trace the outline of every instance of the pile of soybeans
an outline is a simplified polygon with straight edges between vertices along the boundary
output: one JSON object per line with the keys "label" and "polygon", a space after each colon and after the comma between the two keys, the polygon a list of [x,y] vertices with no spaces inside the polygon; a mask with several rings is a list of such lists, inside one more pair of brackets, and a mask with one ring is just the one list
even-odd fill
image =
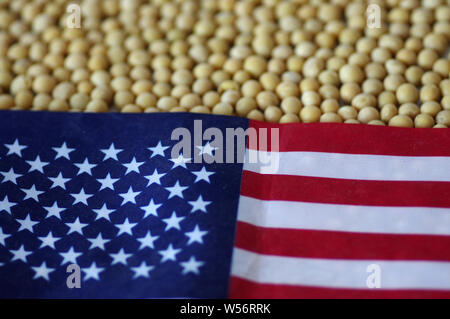
{"label": "pile of soybeans", "polygon": [[[450,128],[450,54],[448,49],[450,38],[450,0],[171,0],[51,0],[10,0],[0,2],[0,109],[84,112],[191,112],[233,115],[271,122],[338,122],[425,128]],[[75,25],[80,11],[80,28]]]}

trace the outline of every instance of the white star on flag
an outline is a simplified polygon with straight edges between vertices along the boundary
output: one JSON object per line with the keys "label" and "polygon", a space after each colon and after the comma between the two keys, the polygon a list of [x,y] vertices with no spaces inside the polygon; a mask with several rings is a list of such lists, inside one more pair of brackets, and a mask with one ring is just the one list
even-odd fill
{"label": "white star on flag", "polygon": [[189,232],[186,232],[185,235],[190,238],[189,239],[187,245],[190,245],[194,243],[198,243],[203,244],[203,236],[204,236],[209,232],[207,231],[201,231],[198,225],[196,225],[193,231]]}
{"label": "white star on flag", "polygon": [[125,175],[126,175],[132,172],[136,172],[136,173],[140,174],[139,167],[143,165],[146,162],[137,162],[136,158],[134,156],[130,163],[123,163],[122,165],[126,167],[127,169],[125,173]]}
{"label": "white star on flag", "polygon": [[152,153],[150,157],[151,158],[155,156],[159,155],[163,157],[165,157],[164,151],[170,147],[168,146],[162,146],[161,142],[160,142],[156,145],[158,146],[148,148]]}
{"label": "white star on flag", "polygon": [[56,201],[55,201],[53,205],[49,207],[44,207],[46,206],[42,207],[47,210],[48,214],[46,217],[47,218],[54,216],[58,218],[59,219],[61,219],[61,215],[60,215],[62,211],[66,210],[66,208],[59,207]]}
{"label": "white star on flag", "polygon": [[89,268],[84,268],[80,269],[85,273],[84,279],[82,280],[86,281],[90,279],[99,280],[100,280],[99,275],[104,269],[104,268],[97,267],[95,262],[93,262]]}
{"label": "white star on flag", "polygon": [[27,171],[30,172],[35,171],[35,170],[40,172],[43,173],[44,173],[44,166],[46,166],[50,163],[48,162],[42,162],[39,155],[38,155],[34,161],[25,161],[30,165],[30,169]]}
{"label": "white star on flag", "polygon": [[129,254],[125,253],[124,249],[122,248],[117,252],[119,253],[113,253],[109,254],[112,259],[113,257],[112,265],[119,263],[124,264],[122,265],[127,265],[126,259],[127,259],[133,255],[134,254]]}
{"label": "white star on flag", "polygon": [[44,237],[38,237],[42,242],[41,246],[38,248],[42,248],[47,246],[52,248],[55,249],[55,242],[62,238],[60,237],[53,237],[52,233],[53,232],[49,231],[48,235]]}
{"label": "white star on flag", "polygon": [[33,233],[33,227],[40,222],[35,221],[32,221],[30,217],[30,214],[29,214],[23,219],[16,219],[16,220],[20,225],[20,229],[19,227],[18,232],[22,231],[23,230],[27,230]]}
{"label": "white star on flag", "polygon": [[75,163],[73,164],[79,168],[77,175],[81,175],[81,174],[85,173],[92,176],[92,169],[98,165],[94,164],[89,163],[89,162],[88,158],[86,158],[83,163]]}
{"label": "white star on flag", "polygon": [[64,253],[60,253],[60,254],[63,258],[63,260],[61,263],[61,265],[63,265],[67,263],[76,264],[78,264],[77,263],[76,259],[83,254],[80,252],[75,252],[74,247],[71,247],[68,251]]}
{"label": "white star on flag", "polygon": [[125,223],[119,224],[115,224],[115,226],[119,228],[119,233],[116,235],[119,236],[124,233],[126,233],[130,235],[133,235],[131,229],[137,225],[137,223],[130,223],[128,219],[127,217],[124,222]]}
{"label": "white star on flag", "polygon": [[204,262],[200,261],[197,261],[193,255],[188,261],[184,262],[180,262],[180,263],[183,268],[182,274],[184,275],[192,272],[193,273],[198,275],[199,273],[199,268],[204,265]]}
{"label": "white star on flag", "polygon": [[7,155],[17,154],[19,157],[22,157],[22,153],[21,153],[23,149],[27,148],[27,146],[19,144],[19,143],[18,139],[16,139],[13,144],[5,144],[5,147],[8,148],[8,152]]}
{"label": "white star on flag", "polygon": [[179,166],[184,168],[187,169],[186,163],[188,163],[192,160],[189,158],[184,158],[181,154],[176,158],[169,159],[174,163],[174,166],[170,169],[173,169]]}
{"label": "white star on flag", "polygon": [[88,224],[80,222],[80,218],[78,216],[73,223],[66,223],[66,225],[70,228],[67,234],[68,235],[75,232],[80,234],[83,235],[82,229],[87,226],[88,226]]}
{"label": "white star on flag", "polygon": [[24,175],[18,174],[16,174],[13,169],[14,168],[9,168],[11,169],[7,172],[0,172],[0,174],[2,174],[4,178],[2,182],[3,183],[7,182],[8,181],[12,182],[13,184],[17,185],[17,178],[18,178]]}
{"label": "white star on flag", "polygon": [[192,213],[198,210],[207,213],[207,211],[206,206],[212,203],[211,201],[204,201],[201,195],[199,195],[198,199],[195,201],[189,201],[188,203],[193,206],[192,210],[191,211]]}
{"label": "white star on flag", "polygon": [[176,196],[183,198],[182,192],[189,188],[186,186],[181,186],[178,180],[173,187],[166,187],[166,190],[170,192],[168,199],[169,199]]}
{"label": "white star on flag", "polygon": [[20,260],[26,263],[27,261],[27,256],[33,253],[32,251],[27,251],[24,249],[24,245],[21,245],[19,249],[15,250],[10,250],[10,252],[14,255],[11,261]]}
{"label": "white star on flag", "polygon": [[209,142],[204,146],[196,146],[196,147],[199,151],[198,155],[204,155],[202,154],[210,155],[212,157],[214,156],[213,152],[219,148],[215,147],[212,147],[210,143]]}
{"label": "white star on flag", "polygon": [[3,229],[0,225],[0,245],[1,243],[4,247],[6,245],[5,243],[5,239],[11,236],[10,234],[5,234],[3,231]]}
{"label": "white star on flag", "polygon": [[24,201],[28,199],[33,199],[38,202],[39,202],[38,196],[45,192],[43,191],[38,191],[35,186],[36,185],[32,185],[29,189],[20,189],[26,194],[23,200]]}
{"label": "white star on flag", "polygon": [[65,190],[66,190],[65,183],[66,183],[71,180],[69,179],[71,178],[65,178],[63,177],[61,172],[60,172],[57,177],[49,177],[49,178],[53,183],[51,187],[50,187],[51,189],[56,187],[60,187]]}
{"label": "white star on flag", "polygon": [[162,219],[163,222],[167,224],[165,230],[166,231],[167,231],[173,228],[178,229],[176,230],[181,230],[180,223],[185,217],[177,217],[176,213],[174,212],[173,212],[170,218],[164,219]]}
{"label": "white star on flag", "polygon": [[143,207],[139,207],[145,211],[145,214],[143,218],[145,218],[151,215],[158,217],[157,210],[158,208],[162,206],[162,204],[155,204],[153,200],[154,199],[151,199],[148,205]]}
{"label": "white star on flag", "polygon": [[165,174],[159,174],[156,168],[152,174],[144,177],[149,180],[147,187],[153,184],[154,183],[160,185],[161,185],[161,178],[165,176]]}
{"label": "white star on flag", "polygon": [[94,195],[92,194],[86,194],[83,188],[81,188],[80,193],[76,194],[69,194],[75,199],[73,203],[71,204],[74,205],[78,203],[81,203],[87,206],[88,206],[88,204],[87,200]]}
{"label": "white star on flag", "polygon": [[148,266],[146,262],[142,262],[140,266],[138,267],[131,267],[131,268],[134,272],[133,280],[139,277],[149,278],[150,277],[149,272],[154,269],[154,266]]}
{"label": "white star on flag", "polygon": [[135,204],[136,204],[136,200],[135,198],[142,192],[134,192],[132,188],[132,186],[131,185],[127,193],[123,193],[119,194],[123,199],[122,205],[126,204],[128,202]]}
{"label": "white star on flag", "polygon": [[105,154],[103,161],[105,161],[110,158],[115,160],[118,161],[117,155],[124,150],[122,149],[116,149],[114,145],[114,143],[112,143],[108,149],[105,149],[99,150]]}
{"label": "white star on flag", "polygon": [[52,268],[48,268],[45,261],[38,267],[31,267],[35,272],[33,279],[42,278],[43,278],[48,281],[50,280],[49,278],[49,274],[55,270]]}
{"label": "white star on flag", "polygon": [[11,214],[11,207],[16,205],[17,203],[10,202],[7,195],[5,195],[4,199],[0,201],[0,212],[5,211],[10,214]]}
{"label": "white star on flag", "polygon": [[210,183],[209,175],[210,176],[214,174],[214,172],[208,172],[204,166],[200,171],[192,171],[190,172],[196,176],[196,178],[194,182],[195,183],[203,180],[204,181],[208,182],[206,183]]}
{"label": "white star on flag", "polygon": [[111,178],[111,176],[109,172],[104,179],[97,179],[98,182],[101,183],[101,186],[99,190],[100,191],[106,188],[108,188],[112,190],[114,190],[114,188],[113,184],[118,181],[119,181],[119,178]]}
{"label": "white star on flag", "polygon": [[141,244],[139,250],[143,249],[146,247],[153,249],[155,248],[154,246],[154,242],[160,237],[158,236],[152,236],[150,231],[148,231],[146,236],[142,238],[137,238],[137,239]]}
{"label": "white star on flag", "polygon": [[176,255],[183,249],[174,249],[172,244],[169,244],[168,248],[165,250],[158,251],[158,253],[162,256],[161,263],[171,260],[172,261],[176,261]]}
{"label": "white star on flag", "polygon": [[75,148],[68,148],[66,142],[64,142],[61,147],[53,147],[52,149],[57,153],[55,157],[55,160],[59,158],[65,158],[69,160],[70,160],[69,154],[75,150]]}
{"label": "white star on flag", "polygon": [[103,238],[101,233],[100,232],[96,238],[89,239],[91,238],[87,238],[87,240],[91,242],[91,247],[90,245],[89,249],[100,248],[101,250],[105,250],[105,244],[111,240],[105,239]]}
{"label": "white star on flag", "polygon": [[93,210],[97,215],[95,220],[97,220],[101,218],[103,218],[111,222],[109,214],[110,215],[115,210],[111,209],[108,209],[105,202],[105,204],[99,209],[93,209]]}

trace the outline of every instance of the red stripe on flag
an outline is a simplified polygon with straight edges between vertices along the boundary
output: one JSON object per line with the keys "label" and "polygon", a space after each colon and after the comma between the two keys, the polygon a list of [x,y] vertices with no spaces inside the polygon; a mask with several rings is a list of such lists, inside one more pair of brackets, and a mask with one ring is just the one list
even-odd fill
{"label": "red stripe on flag", "polygon": [[241,195],[247,196],[264,200],[279,200],[337,204],[383,206],[428,207],[450,207],[450,182],[398,181],[378,181],[356,180],[339,179],[284,175],[265,175],[243,170]]}
{"label": "red stripe on flag", "polygon": [[236,247],[261,254],[293,257],[314,258],[347,259],[407,260],[421,260],[450,261],[450,236],[410,235],[377,234],[308,230],[269,228],[263,228],[243,222],[238,222],[235,243]]}
{"label": "red stripe on flag", "polygon": [[[357,125],[330,123],[274,124],[251,120],[250,126],[257,129],[269,128],[268,138],[270,138],[270,128],[279,128],[279,151],[304,151],[319,152],[386,155],[411,156],[450,156],[450,147],[443,147],[443,145],[450,145],[450,135],[446,129],[419,129],[383,127],[368,125]],[[261,150],[271,149],[269,140],[268,147]]]}
{"label": "red stripe on flag", "polygon": [[373,288],[375,289],[349,289],[312,287],[256,283],[233,276],[231,279],[230,290],[230,297],[236,299],[273,299],[277,298],[282,299],[297,299],[301,298],[322,299],[352,298],[363,299],[372,299],[377,298],[388,299],[402,299],[406,298],[417,299],[425,299],[430,298],[434,299],[445,298],[450,298],[450,291],[430,290],[392,290]]}

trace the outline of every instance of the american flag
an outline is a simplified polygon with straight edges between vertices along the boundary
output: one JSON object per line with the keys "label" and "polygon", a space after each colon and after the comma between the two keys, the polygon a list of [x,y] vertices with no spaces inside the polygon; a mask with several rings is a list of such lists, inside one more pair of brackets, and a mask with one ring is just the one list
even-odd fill
{"label": "american flag", "polygon": [[[2,112],[0,118],[0,297],[57,298],[154,298],[173,297],[218,298],[227,296],[230,264],[238,200],[242,164],[193,163],[186,158],[171,158],[171,149],[176,141],[171,141],[171,130],[180,127],[192,127],[193,116],[158,115],[154,116]],[[219,118],[202,121],[206,130],[209,126],[221,128],[245,125],[245,120]],[[69,275],[66,267],[71,264],[79,265],[81,272],[81,288],[68,288],[66,282]],[[210,152],[206,142],[196,152]]]}
{"label": "american flag", "polygon": [[[279,160],[280,164],[277,174],[266,174],[258,163],[244,165],[232,270],[230,296],[238,298],[450,298],[450,132],[445,129],[412,129],[380,127],[365,125],[304,124],[276,126],[280,129]],[[273,150],[259,147],[247,151],[265,153]],[[259,128],[271,125],[252,122],[252,126]]]}
{"label": "american flag", "polygon": [[[443,129],[409,129],[337,124],[307,124],[275,125],[231,117],[185,114],[147,114],[143,115],[34,113],[5,111],[0,114],[0,297],[63,298],[343,298],[450,297],[450,131]],[[279,164],[275,172],[267,170],[261,162],[230,163],[196,162],[191,158],[170,156],[175,143],[170,133],[177,127],[195,131],[194,120],[202,120],[203,129],[216,128],[223,132],[230,128],[279,129],[279,140],[276,149],[270,139],[267,146],[248,143],[246,155],[276,155]],[[81,288],[69,288],[67,266],[77,265],[81,272]],[[208,140],[192,145],[193,153],[213,156],[218,150]]]}

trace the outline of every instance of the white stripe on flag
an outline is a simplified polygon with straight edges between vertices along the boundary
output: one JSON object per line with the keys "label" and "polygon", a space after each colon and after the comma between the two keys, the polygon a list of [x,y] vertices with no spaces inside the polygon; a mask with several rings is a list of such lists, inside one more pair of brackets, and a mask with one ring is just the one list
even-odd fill
{"label": "white stripe on flag", "polygon": [[284,201],[267,201],[256,199],[241,195],[239,206],[238,220],[244,222],[261,227],[298,229],[340,231],[377,233],[408,234],[450,235],[450,208],[397,207],[344,205]]}
{"label": "white stripe on flag", "polygon": [[[369,180],[402,181],[450,181],[450,161],[449,157],[421,157],[370,155],[309,152],[282,152],[276,153],[252,150],[247,149],[247,158],[273,159],[275,155],[278,156],[280,166],[276,174],[281,175],[293,175],[332,178],[346,179]],[[249,164],[247,159],[243,169],[263,174],[265,173],[264,167],[268,164],[262,164],[261,162]]]}
{"label": "white stripe on flag", "polygon": [[235,248],[233,255],[232,275],[258,283],[296,285],[322,287],[345,288],[367,288],[367,278],[369,277],[368,266],[374,264],[380,267],[381,289],[450,289],[450,262],[393,261],[349,260],[298,258],[262,255]]}

